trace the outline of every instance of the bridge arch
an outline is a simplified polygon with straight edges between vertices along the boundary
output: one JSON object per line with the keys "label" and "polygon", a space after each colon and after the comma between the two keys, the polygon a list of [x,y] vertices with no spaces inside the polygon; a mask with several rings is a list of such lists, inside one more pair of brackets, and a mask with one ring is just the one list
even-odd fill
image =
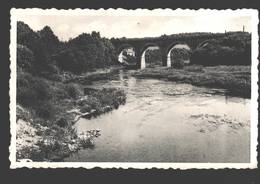
{"label": "bridge arch", "polygon": [[217,42],[215,39],[209,39],[211,40],[206,40],[202,42],[197,46],[196,50],[198,50],[205,46],[207,45],[205,44],[209,44]]}
{"label": "bridge arch", "polygon": [[180,45],[186,45],[188,47],[189,51],[192,51],[192,49],[190,45],[186,43],[181,41],[176,41],[178,42],[174,42],[169,45],[166,50],[167,60],[167,66],[170,67],[171,65],[171,52],[174,48],[175,50],[175,46]]}
{"label": "bridge arch", "polygon": [[184,42],[179,41],[175,42],[174,42],[169,45],[166,50],[167,55],[175,46],[180,45],[184,45],[188,46],[191,51],[192,51],[192,47],[188,44]]}
{"label": "bridge arch", "polygon": [[144,53],[146,49],[150,46],[158,45],[161,50],[162,54],[162,60],[163,66],[168,66],[169,68],[169,65],[167,65],[167,56],[174,46],[178,44],[184,44],[188,46],[192,52],[197,49],[202,47],[203,46],[209,41],[206,40],[213,39],[217,39],[226,37],[227,35],[226,33],[210,34],[207,33],[205,34],[194,35],[185,35],[179,34],[181,35],[174,35],[168,36],[166,35],[158,37],[152,38],[144,38],[126,39],[128,38],[116,39],[112,38],[111,41],[114,45],[117,51],[118,56],[121,53],[124,48],[129,47],[133,48],[135,52],[136,61],[137,61],[136,67],[140,69],[141,68],[141,64],[142,54],[144,57]]}
{"label": "bridge arch", "polygon": [[132,47],[130,48],[133,48],[135,50],[136,50],[133,45],[129,44],[124,44],[120,46],[117,50],[117,54],[119,55],[124,49]]}
{"label": "bridge arch", "polygon": [[150,42],[152,43],[148,43],[143,46],[140,51],[141,59],[140,67],[141,69],[146,67],[145,55],[146,51],[149,47],[159,47],[157,48],[161,49],[159,45],[155,43]]}
{"label": "bridge arch", "polygon": [[133,48],[133,49],[135,52],[136,54],[136,49],[130,44],[124,44],[122,45],[117,49],[118,61],[122,63],[123,61],[123,51],[128,48]]}

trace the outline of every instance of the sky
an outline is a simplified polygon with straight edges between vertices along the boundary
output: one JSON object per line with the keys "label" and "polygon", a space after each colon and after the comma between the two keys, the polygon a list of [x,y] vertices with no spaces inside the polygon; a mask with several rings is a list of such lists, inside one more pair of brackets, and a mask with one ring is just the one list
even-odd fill
{"label": "sky", "polygon": [[126,11],[121,12],[116,10],[110,11],[102,10],[104,11],[96,11],[93,13],[56,13],[45,13],[26,12],[21,14],[17,14],[17,21],[22,21],[30,26],[34,31],[41,30],[44,26],[49,26],[57,37],[62,41],[66,41],[70,38],[74,38],[83,33],[90,33],[93,31],[99,31],[101,36],[101,37],[112,38],[120,38],[122,37],[131,38],[156,37],[164,34],[168,35],[180,33],[201,32],[224,33],[225,31],[242,31],[245,25],[245,31],[251,32],[251,17],[246,14],[224,14],[207,12],[198,14],[190,14],[183,11],[181,13],[169,12],[168,13],[152,11],[147,12],[145,11]]}

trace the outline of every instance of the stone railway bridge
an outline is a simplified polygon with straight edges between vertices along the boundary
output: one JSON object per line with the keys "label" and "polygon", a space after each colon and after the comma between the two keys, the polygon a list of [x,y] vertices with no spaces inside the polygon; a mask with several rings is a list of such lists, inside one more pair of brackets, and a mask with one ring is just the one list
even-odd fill
{"label": "stone railway bridge", "polygon": [[155,46],[159,47],[162,53],[162,66],[171,67],[171,60],[170,55],[171,51],[174,47],[175,46],[181,44],[187,45],[190,49],[192,51],[198,49],[204,45],[208,42],[210,42],[209,39],[213,39],[222,38],[226,36],[228,36],[224,33],[220,33],[216,34],[201,35],[191,36],[187,36],[173,37],[165,36],[153,38],[145,38],[123,39],[125,38],[119,39],[111,39],[111,41],[114,45],[116,49],[117,53],[118,56],[122,55],[123,50],[127,48],[132,47],[135,52],[135,54],[137,61],[137,68],[141,69],[145,68],[145,53],[148,48],[148,47]]}

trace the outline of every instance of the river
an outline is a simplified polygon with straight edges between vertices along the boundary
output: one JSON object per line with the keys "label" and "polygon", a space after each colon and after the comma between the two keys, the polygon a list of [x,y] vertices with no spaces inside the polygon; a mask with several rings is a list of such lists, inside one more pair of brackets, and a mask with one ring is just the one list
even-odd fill
{"label": "river", "polygon": [[182,84],[165,80],[141,78],[131,76],[132,71],[125,71],[121,70],[112,78],[115,80],[101,80],[94,82],[90,87],[98,88],[109,87],[121,88],[126,92],[127,96],[126,104],[119,106],[119,108],[96,118],[88,119],[81,118],[75,125],[79,132],[97,128],[101,130],[101,136],[95,139],[95,149],[90,149],[82,150],[65,159],[65,161],[72,162],[144,162],[191,163],[246,163],[250,162],[250,99],[245,99],[238,97],[225,96],[225,90],[193,86],[189,84]]}

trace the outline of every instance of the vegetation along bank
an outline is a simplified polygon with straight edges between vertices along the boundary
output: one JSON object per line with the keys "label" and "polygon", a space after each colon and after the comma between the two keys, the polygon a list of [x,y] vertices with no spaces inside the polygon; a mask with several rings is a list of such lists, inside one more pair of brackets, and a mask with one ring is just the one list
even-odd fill
{"label": "vegetation along bank", "polygon": [[126,95],[122,90],[116,89],[88,90],[85,85],[80,82],[80,76],[90,77],[89,81],[97,76],[104,75],[119,68],[115,63],[116,56],[114,47],[108,39],[100,37],[99,33],[93,32],[90,34],[82,34],[77,37],[66,42],[60,42],[48,26],[39,31],[35,32],[27,25],[22,22],[17,22],[17,29],[17,119],[16,123],[17,127],[16,155],[17,161],[58,161],[78,150],[83,148],[85,149],[94,147],[94,139],[100,135],[102,130],[90,130],[86,132],[77,132],[73,125],[80,117],[91,118],[98,115],[112,110],[125,103]]}
{"label": "vegetation along bank", "polygon": [[[126,94],[120,89],[109,89],[95,90],[87,87],[92,81],[105,78],[109,79],[108,74],[120,68],[118,62],[115,48],[109,39],[100,37],[99,33],[94,31],[90,34],[83,33],[77,37],[64,42],[59,40],[48,26],[36,32],[23,22],[17,22],[17,119],[16,123],[17,127],[16,156],[18,161],[59,161],[80,149],[94,148],[94,138],[101,136],[102,130],[97,129],[84,132],[77,132],[73,126],[80,117],[90,118],[117,108],[126,101]],[[190,83],[194,85],[199,85],[226,88],[232,94],[250,97],[251,76],[250,67],[250,35],[246,33],[239,33],[235,34],[229,34],[225,39],[215,40],[192,52],[188,52],[182,49],[172,51],[181,55],[172,54],[172,68],[159,67],[147,68],[136,73],[137,76],[146,77],[166,78],[173,81]],[[157,63],[161,53],[155,50],[147,52],[146,58],[148,64]],[[128,57],[128,63],[134,63],[134,57]],[[190,64],[184,63],[190,58]]]}
{"label": "vegetation along bank", "polygon": [[[239,96],[247,98],[250,98],[251,94],[251,34],[244,32],[236,32],[230,33],[224,38],[210,39],[198,48],[192,51],[188,51],[184,49],[180,48],[173,49],[171,53],[171,68],[158,67],[158,60],[161,58],[157,56],[161,54],[160,50],[149,50],[148,55],[148,68],[139,71],[134,75],[141,77],[146,77],[165,78],[172,81],[187,83],[198,86],[204,86],[222,88],[227,89],[229,95]],[[189,63],[185,62],[189,59]]]}

